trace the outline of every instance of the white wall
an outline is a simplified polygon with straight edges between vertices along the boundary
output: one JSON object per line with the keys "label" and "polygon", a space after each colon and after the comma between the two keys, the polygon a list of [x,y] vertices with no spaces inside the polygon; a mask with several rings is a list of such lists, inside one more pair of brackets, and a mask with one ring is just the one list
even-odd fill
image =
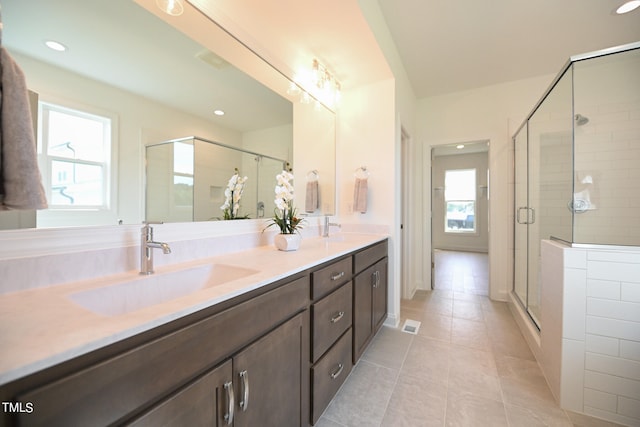
{"label": "white wall", "polygon": [[[417,139],[423,145],[422,169],[429,172],[431,166],[430,150],[433,146],[460,142],[490,140],[489,161],[490,178],[489,225],[489,239],[491,298],[505,301],[512,287],[513,231],[513,169],[512,136],[552,81],[554,76],[550,75],[421,99],[417,105]],[[424,227],[424,248],[423,259],[431,259],[431,236],[429,212],[431,201],[431,180],[428,172],[422,175],[422,219]],[[431,280],[430,263],[423,263],[424,286],[428,287]]]}
{"label": "white wall", "polygon": [[[337,116],[337,189],[339,204],[339,215],[344,231],[348,231],[351,226],[369,226],[390,234],[389,247],[389,325],[399,322],[400,306],[400,291],[398,258],[399,254],[398,238],[399,226],[396,207],[399,194],[396,177],[398,169],[396,163],[398,157],[395,142],[394,79],[388,80],[344,92]],[[353,212],[353,199],[356,169],[365,165],[369,173],[367,213]]]}

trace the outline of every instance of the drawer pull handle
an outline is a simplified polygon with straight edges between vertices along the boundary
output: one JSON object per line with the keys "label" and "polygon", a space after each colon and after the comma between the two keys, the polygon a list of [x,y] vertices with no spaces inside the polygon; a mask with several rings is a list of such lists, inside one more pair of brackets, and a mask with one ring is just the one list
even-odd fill
{"label": "drawer pull handle", "polygon": [[239,373],[240,378],[242,381],[242,400],[238,403],[243,412],[247,410],[249,401],[249,380],[248,373],[245,369]]}
{"label": "drawer pull handle", "polygon": [[331,324],[332,323],[335,323],[341,320],[345,314],[345,312],[344,311],[340,311],[339,313],[330,319]]}
{"label": "drawer pull handle", "polygon": [[334,281],[338,280],[343,277],[345,276],[345,272],[343,270],[342,272],[335,274],[331,276],[331,280]]}
{"label": "drawer pull handle", "polygon": [[234,400],[233,385],[231,381],[224,383],[224,388],[226,392],[228,405],[227,414],[224,415],[224,419],[227,425],[232,425],[234,416],[234,404],[235,406]]}
{"label": "drawer pull handle", "polygon": [[344,366],[341,362],[340,364],[338,364],[336,371],[330,374],[331,379],[335,379],[334,380],[339,377],[342,372],[344,368]]}

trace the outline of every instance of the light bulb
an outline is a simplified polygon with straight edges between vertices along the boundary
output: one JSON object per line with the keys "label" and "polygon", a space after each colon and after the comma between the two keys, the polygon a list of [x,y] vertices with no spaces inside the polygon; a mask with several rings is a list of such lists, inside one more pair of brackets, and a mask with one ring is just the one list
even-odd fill
{"label": "light bulb", "polygon": [[172,16],[177,16],[181,15],[184,11],[184,6],[183,8],[182,0],[156,0],[156,5],[164,12]]}

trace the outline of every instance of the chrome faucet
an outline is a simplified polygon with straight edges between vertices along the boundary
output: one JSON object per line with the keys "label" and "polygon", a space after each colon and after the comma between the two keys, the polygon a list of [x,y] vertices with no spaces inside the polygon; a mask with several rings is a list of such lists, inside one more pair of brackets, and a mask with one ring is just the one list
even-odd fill
{"label": "chrome faucet", "polygon": [[153,229],[149,223],[145,223],[141,230],[141,265],[140,274],[149,275],[154,273],[153,266],[153,249],[158,248],[162,249],[164,254],[170,254],[171,250],[168,244],[163,242],[155,242],[153,239]]}
{"label": "chrome faucet", "polygon": [[329,237],[330,226],[334,226],[340,228],[341,228],[341,224],[335,223],[331,223],[329,220],[329,216],[327,215],[325,216],[323,232],[322,236],[325,237]]}

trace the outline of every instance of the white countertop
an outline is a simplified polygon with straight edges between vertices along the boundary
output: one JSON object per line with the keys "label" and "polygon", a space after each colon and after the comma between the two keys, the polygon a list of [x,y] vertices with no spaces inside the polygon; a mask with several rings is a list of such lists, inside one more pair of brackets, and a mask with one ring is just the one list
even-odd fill
{"label": "white countertop", "polygon": [[156,275],[210,263],[223,264],[254,269],[257,273],[213,287],[203,289],[187,295],[121,315],[107,316],[94,313],[73,302],[68,296],[80,291],[107,286],[138,278],[138,270],[93,280],[88,280],[13,293],[0,296],[0,385],[4,384],[159,326],[320,264],[385,239],[386,235],[370,234],[340,233],[327,240],[319,237],[303,239],[300,249],[294,252],[282,252],[269,245],[249,250],[180,264],[156,268]]}

